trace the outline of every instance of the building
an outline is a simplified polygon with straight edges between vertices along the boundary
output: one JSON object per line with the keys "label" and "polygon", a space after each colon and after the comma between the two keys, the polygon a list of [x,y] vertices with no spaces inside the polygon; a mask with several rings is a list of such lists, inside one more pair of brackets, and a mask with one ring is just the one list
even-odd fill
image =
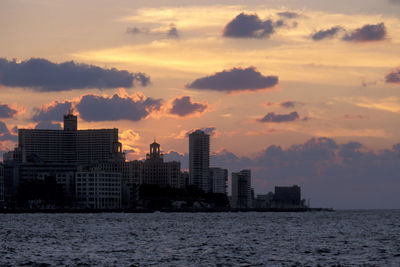
{"label": "building", "polygon": [[209,158],[210,150],[210,136],[199,129],[189,135],[189,183],[196,186],[206,192],[209,192],[209,168],[210,156]]}
{"label": "building", "polygon": [[273,202],[276,207],[295,207],[302,206],[303,204],[301,200],[301,189],[299,186],[295,185],[293,186],[279,186],[275,187],[275,191],[273,199]]}
{"label": "building", "polygon": [[100,162],[115,159],[125,160],[122,151],[122,146],[118,139],[118,129],[100,129],[78,130],[77,123],[77,117],[70,111],[68,115],[64,115],[64,130],[34,129],[18,129],[18,147],[14,152],[16,156],[7,155],[7,158],[18,158],[18,154],[22,158],[22,162],[30,161],[53,162],[71,162],[81,164],[89,164],[95,162]]}
{"label": "building", "polygon": [[252,207],[251,184],[251,171],[249,170],[242,170],[239,172],[232,172],[232,202],[231,204],[233,208],[250,208]]}
{"label": "building", "polygon": [[82,208],[97,209],[117,209],[121,208],[121,173],[106,172],[97,170],[93,170],[89,171],[79,171],[76,173],[75,188],[77,205]]}
{"label": "building", "polygon": [[4,167],[2,163],[0,163],[0,207],[1,209],[4,205],[5,201],[5,188],[4,171]]}
{"label": "building", "polygon": [[209,192],[214,193],[228,194],[227,193],[228,170],[224,169],[215,167],[213,168],[209,168]]}
{"label": "building", "polygon": [[175,161],[169,162],[164,162],[163,156],[160,151],[160,145],[154,141],[150,146],[150,153],[146,155],[146,159],[143,163],[141,180],[140,183],[143,184],[147,184],[158,185],[162,187],[168,186],[176,188],[180,188],[182,184],[181,180],[180,163]]}

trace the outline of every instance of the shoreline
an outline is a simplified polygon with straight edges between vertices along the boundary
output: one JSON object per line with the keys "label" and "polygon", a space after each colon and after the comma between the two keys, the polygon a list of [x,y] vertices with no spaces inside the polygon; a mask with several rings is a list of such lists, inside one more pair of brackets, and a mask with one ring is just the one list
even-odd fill
{"label": "shoreline", "polygon": [[206,208],[202,209],[196,208],[171,208],[169,209],[0,209],[0,214],[12,214],[35,213],[46,213],[51,214],[64,213],[79,214],[102,213],[153,213],[157,212],[164,213],[214,213],[237,212],[301,212],[332,212],[336,211],[332,208],[260,208],[242,209],[220,208]]}

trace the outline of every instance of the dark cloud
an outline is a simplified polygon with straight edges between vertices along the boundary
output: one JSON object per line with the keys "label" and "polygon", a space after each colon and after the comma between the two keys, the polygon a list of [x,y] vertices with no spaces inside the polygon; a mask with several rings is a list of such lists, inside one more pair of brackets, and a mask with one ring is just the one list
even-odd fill
{"label": "dark cloud", "polygon": [[90,88],[105,89],[119,87],[132,87],[134,83],[138,83],[144,86],[148,85],[150,81],[149,77],[142,73],[133,73],[123,70],[118,70],[114,68],[110,69],[106,69],[92,65],[76,63],[72,61],[60,63],[53,63],[45,59],[37,58],[32,58],[26,61],[19,63],[15,61],[9,61],[0,57],[0,84],[9,87],[26,87],[45,92],[48,91],[59,91]]}
{"label": "dark cloud", "polygon": [[127,34],[134,34],[132,35],[141,34],[147,34],[151,31],[147,28],[143,28],[133,27],[128,27],[126,31]]}
{"label": "dark cloud", "polygon": [[245,69],[239,68],[235,68],[216,73],[210,76],[208,76],[197,79],[190,84],[186,85],[186,88],[195,89],[205,89],[219,91],[224,91],[228,92],[248,90],[255,91],[272,87],[278,84],[278,76],[264,76],[253,67],[249,67]]}
{"label": "dark cloud", "polygon": [[312,34],[311,37],[314,41],[318,41],[326,39],[331,39],[336,36],[339,32],[344,31],[344,28],[340,26],[336,26],[329,29],[323,30],[318,31]]}
{"label": "dark cloud", "polygon": [[386,39],[386,35],[387,35],[386,29],[384,23],[380,23],[375,25],[368,24],[351,32],[351,33],[345,35],[342,39],[345,41],[360,42],[381,41]]}
{"label": "dark cloud", "polygon": [[240,13],[240,14],[227,24],[224,29],[223,36],[227,37],[236,38],[267,38],[274,33],[274,23],[269,19],[264,21],[260,19],[257,15],[249,15],[244,13]]}
{"label": "dark cloud", "polygon": [[400,4],[400,0],[389,0],[390,3],[395,4]]}
{"label": "dark cloud", "polygon": [[9,130],[7,126],[4,122],[0,121],[0,141],[12,141],[16,142],[18,140],[18,136],[14,134]]}
{"label": "dark cloud", "polygon": [[203,127],[205,128],[201,128],[193,129],[191,130],[186,133],[186,137],[188,137],[190,133],[197,131],[195,130],[200,130],[207,134],[211,136],[215,136],[217,132],[215,127]]}
{"label": "dark cloud", "polygon": [[42,121],[44,122],[39,122],[35,127],[35,129],[46,129],[57,130],[61,130],[62,128],[61,124],[59,123],[55,123],[47,121]]}
{"label": "dark cloud", "polygon": [[287,19],[291,19],[298,18],[300,15],[298,13],[289,11],[284,11],[286,12],[282,12],[276,13],[280,16]]}
{"label": "dark cloud", "polygon": [[386,83],[396,83],[400,84],[400,67],[398,68],[393,70],[388,74],[386,75],[385,79]]}
{"label": "dark cloud", "polygon": [[126,97],[121,97],[116,94],[111,97],[107,97],[90,94],[82,96],[81,101],[75,105],[82,119],[89,121],[112,121],[123,120],[138,121],[144,118],[155,110],[159,110],[162,100],[149,98],[145,99],[134,99],[128,96]]}
{"label": "dark cloud", "polygon": [[274,112],[270,112],[262,118],[257,120],[260,122],[267,123],[274,123],[289,122],[294,121],[300,119],[299,115],[297,112],[293,112],[289,114],[275,114]]}
{"label": "dark cloud", "polygon": [[170,28],[168,31],[167,36],[170,38],[179,38],[179,33],[175,25],[173,23],[172,25],[171,23]]}
{"label": "dark cloud", "polygon": [[36,108],[34,111],[34,115],[31,119],[36,122],[47,122],[48,124],[52,121],[62,121],[63,119],[63,115],[67,114],[68,112],[72,107],[72,103],[68,101],[64,102],[56,102],[48,106],[44,106],[40,108]]}
{"label": "dark cloud", "polygon": [[10,107],[6,104],[0,104],[0,118],[10,118],[14,116],[17,112],[18,111]]}
{"label": "dark cloud", "polygon": [[398,189],[400,185],[400,144],[394,145],[392,149],[387,149],[376,152],[370,150],[358,142],[351,142],[343,144],[337,144],[334,140],[327,138],[313,138],[302,144],[296,144],[286,148],[273,145],[268,147],[253,158],[239,157],[230,152],[225,150],[212,154],[210,158],[211,165],[229,169],[230,173],[244,169],[252,169],[252,184],[257,192],[266,193],[275,186],[298,184],[302,186],[303,197],[312,199],[312,206],[326,206],[340,208],[392,208],[398,205]]}
{"label": "dark cloud", "polygon": [[281,102],[280,105],[281,107],[286,108],[294,108],[297,104],[297,102],[293,101],[283,101],[285,102]]}
{"label": "dark cloud", "polygon": [[197,112],[201,113],[202,112],[207,108],[207,105],[203,104],[197,103],[192,102],[190,96],[183,96],[183,97],[175,99],[172,104],[173,105],[170,111],[169,112],[176,115],[183,117]]}

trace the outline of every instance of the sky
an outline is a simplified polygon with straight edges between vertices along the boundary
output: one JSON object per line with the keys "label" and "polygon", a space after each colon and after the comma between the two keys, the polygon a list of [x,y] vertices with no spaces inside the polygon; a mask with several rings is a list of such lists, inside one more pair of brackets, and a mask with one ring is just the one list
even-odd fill
{"label": "sky", "polygon": [[303,197],[313,205],[343,209],[364,208],[400,208],[400,46],[400,0],[354,0],[322,1],[317,0],[211,1],[152,0],[148,1],[100,0],[1,0],[0,8],[0,154],[17,146],[17,128],[41,128],[62,129],[62,115],[72,108],[79,117],[79,129],[118,128],[121,142],[129,160],[144,158],[154,138],[161,144],[166,160],[180,160],[184,169],[188,168],[188,133],[196,129],[202,129],[211,135],[211,166],[227,168],[230,172],[248,168],[252,169],[252,184],[257,194],[265,194],[279,185],[301,185]]}

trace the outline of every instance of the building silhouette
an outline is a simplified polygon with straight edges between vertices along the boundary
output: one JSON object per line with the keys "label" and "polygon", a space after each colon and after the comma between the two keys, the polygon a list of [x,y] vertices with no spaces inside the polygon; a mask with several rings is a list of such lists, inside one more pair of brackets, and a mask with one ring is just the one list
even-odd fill
{"label": "building silhouette", "polygon": [[212,167],[214,168],[209,168],[209,192],[214,193],[228,194],[227,193],[228,171],[229,170],[216,167]]}
{"label": "building silhouette", "polygon": [[3,207],[5,199],[5,186],[4,167],[2,163],[0,163],[0,208]]}
{"label": "building silhouette", "polygon": [[209,179],[210,145],[210,136],[199,129],[189,134],[189,184],[194,185],[206,192],[210,191],[209,183]]}
{"label": "building silhouette", "polygon": [[143,163],[142,171],[142,175],[140,181],[141,184],[147,184],[158,185],[162,187],[168,186],[172,187],[177,188],[181,187],[182,182],[181,181],[180,162],[173,161],[171,162],[164,162],[163,156],[160,151],[160,145],[154,141],[150,146],[150,152],[146,155],[146,159]]}
{"label": "building silhouette", "polygon": [[[125,160],[122,151],[122,146],[118,139],[118,129],[100,129],[78,130],[77,117],[70,112],[64,116],[64,130],[36,129],[18,129],[18,148],[13,152],[16,154],[20,153],[21,162],[31,161],[52,162],[69,162],[81,164],[87,164],[115,159]],[[5,157],[9,158],[12,156],[8,155]]]}
{"label": "building silhouette", "polygon": [[299,186],[295,185],[293,186],[277,186],[275,187],[275,191],[273,199],[273,202],[276,207],[292,207],[303,206],[304,204],[301,200],[301,189]]}
{"label": "building silhouette", "polygon": [[238,209],[247,208],[251,208],[252,206],[251,182],[251,171],[249,170],[242,170],[239,172],[232,172],[232,202],[231,204],[233,208],[240,208]]}

